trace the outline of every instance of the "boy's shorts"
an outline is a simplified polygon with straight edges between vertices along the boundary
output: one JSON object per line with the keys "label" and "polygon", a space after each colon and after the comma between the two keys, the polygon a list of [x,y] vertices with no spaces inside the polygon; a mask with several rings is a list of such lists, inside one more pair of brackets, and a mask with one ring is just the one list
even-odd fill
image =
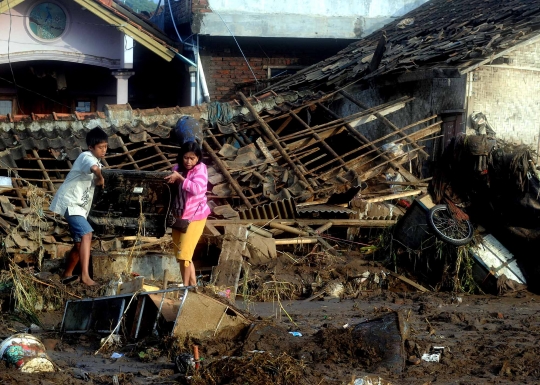
{"label": "boy's shorts", "polygon": [[93,233],[93,229],[90,225],[86,218],[80,215],[72,215],[74,216],[69,215],[67,209],[64,216],[69,225],[70,232],[74,242],[81,242],[83,236],[89,233]]}

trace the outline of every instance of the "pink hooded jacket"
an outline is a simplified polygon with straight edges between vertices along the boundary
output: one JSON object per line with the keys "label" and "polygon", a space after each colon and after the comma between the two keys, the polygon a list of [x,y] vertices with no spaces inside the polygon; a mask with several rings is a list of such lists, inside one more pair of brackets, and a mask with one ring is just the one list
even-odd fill
{"label": "pink hooded jacket", "polygon": [[[201,220],[207,218],[211,211],[207,203],[206,192],[207,191],[208,177],[207,168],[205,164],[201,162],[187,172],[187,176],[183,183],[179,185],[179,194],[183,190],[187,192],[187,196],[184,211],[182,215],[182,219],[187,219],[193,221]],[[174,165],[173,171],[178,171],[178,165]]]}

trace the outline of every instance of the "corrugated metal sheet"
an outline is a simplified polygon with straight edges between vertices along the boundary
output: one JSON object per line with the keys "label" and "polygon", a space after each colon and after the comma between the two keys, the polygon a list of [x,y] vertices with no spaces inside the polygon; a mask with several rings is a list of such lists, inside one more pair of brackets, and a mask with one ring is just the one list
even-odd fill
{"label": "corrugated metal sheet", "polygon": [[288,199],[284,200],[276,201],[265,205],[261,205],[248,210],[240,211],[240,219],[266,219],[270,220],[275,219],[293,219],[297,217],[296,212],[296,207],[295,203],[293,199]]}
{"label": "corrugated metal sheet", "polygon": [[333,205],[319,204],[321,205],[309,205],[297,207],[296,209],[299,214],[310,213],[334,213],[349,214],[353,214],[357,212],[351,209],[339,206]]}

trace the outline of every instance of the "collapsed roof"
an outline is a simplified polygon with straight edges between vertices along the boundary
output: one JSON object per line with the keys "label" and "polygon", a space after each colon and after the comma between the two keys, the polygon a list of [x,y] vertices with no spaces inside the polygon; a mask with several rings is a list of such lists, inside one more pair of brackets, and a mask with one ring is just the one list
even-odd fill
{"label": "collapsed roof", "polygon": [[506,1],[492,0],[477,1],[463,0],[431,0],[372,34],[352,44],[337,54],[321,62],[306,68],[268,88],[278,92],[290,89],[321,89],[328,90],[360,79],[365,80],[392,75],[403,81],[416,79],[420,76],[429,77],[458,77],[483,64],[488,63],[514,49],[537,40],[540,33],[540,3],[535,0],[510,0]]}
{"label": "collapsed roof", "polygon": [[[114,170],[164,171],[171,169],[179,148],[172,132],[180,117],[189,116],[206,121],[204,147],[211,191],[208,196],[214,211],[213,217],[250,221],[274,219],[288,219],[325,214],[339,218],[360,218],[357,211],[335,205],[350,201],[365,181],[375,177],[389,167],[400,172],[413,187],[422,183],[402,165],[413,163],[426,150],[415,142],[435,135],[442,129],[436,115],[399,129],[384,116],[405,107],[413,98],[406,97],[361,111],[345,117],[339,117],[328,107],[331,102],[344,96],[338,93],[289,92],[280,94],[270,93],[256,98],[248,98],[240,93],[238,102],[230,103],[214,103],[197,107],[139,110],[132,110],[129,105],[109,105],[103,113],[37,115],[0,118],[0,165],[14,185],[4,190],[1,197],[0,232],[13,235],[22,222],[26,233],[9,238],[8,250],[29,256],[37,249],[38,243],[28,238],[33,226],[38,226],[49,241],[45,248],[50,254],[59,253],[61,241],[69,241],[64,223],[47,212],[48,202],[71,168],[73,160],[86,148],[85,133],[96,126],[102,127],[110,136],[110,149],[104,160],[105,167]],[[357,130],[359,126],[379,118],[392,132],[370,141]],[[385,226],[395,222],[396,213],[386,212],[372,217],[365,215],[356,225],[371,227]],[[387,189],[364,196],[377,202],[382,195],[391,193]],[[157,214],[166,207],[153,206]],[[41,216],[36,221],[36,207]],[[391,141],[394,146],[382,146]]]}

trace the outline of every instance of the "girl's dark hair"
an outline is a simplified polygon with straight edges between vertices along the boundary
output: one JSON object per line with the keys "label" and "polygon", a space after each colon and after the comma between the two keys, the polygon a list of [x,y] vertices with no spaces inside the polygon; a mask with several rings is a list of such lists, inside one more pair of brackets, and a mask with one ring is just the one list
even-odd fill
{"label": "girl's dark hair", "polygon": [[199,145],[195,142],[185,142],[181,147],[176,160],[177,160],[178,166],[181,169],[183,169],[183,158],[186,153],[191,152],[192,152],[197,156],[198,160],[197,164],[201,163],[202,159],[202,151]]}

